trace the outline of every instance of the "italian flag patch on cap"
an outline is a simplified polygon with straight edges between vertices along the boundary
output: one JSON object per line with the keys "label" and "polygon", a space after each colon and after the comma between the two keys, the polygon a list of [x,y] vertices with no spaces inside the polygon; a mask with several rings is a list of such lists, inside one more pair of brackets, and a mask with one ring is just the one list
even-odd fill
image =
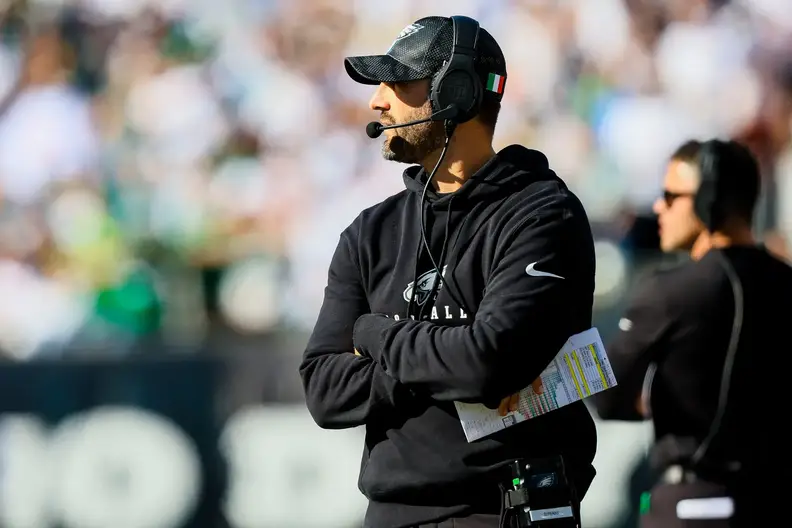
{"label": "italian flag patch on cap", "polygon": [[486,89],[495,93],[502,94],[503,92],[505,81],[505,76],[497,75],[499,74],[489,73]]}

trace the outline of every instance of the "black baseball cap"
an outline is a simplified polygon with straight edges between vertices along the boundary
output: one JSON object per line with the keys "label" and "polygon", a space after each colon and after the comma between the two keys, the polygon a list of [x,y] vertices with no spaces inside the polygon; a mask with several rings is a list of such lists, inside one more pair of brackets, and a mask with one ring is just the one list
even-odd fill
{"label": "black baseball cap", "polygon": [[[406,82],[431,78],[443,67],[445,61],[450,59],[453,46],[453,21],[447,17],[432,16],[419,19],[403,29],[393,42],[389,50],[383,55],[358,56],[346,57],[344,61],[346,70],[352,79],[359,83],[371,85],[376,85],[382,82]],[[485,96],[502,99],[506,75],[505,59],[499,45],[487,31],[480,27],[475,58],[475,67],[483,83]]]}

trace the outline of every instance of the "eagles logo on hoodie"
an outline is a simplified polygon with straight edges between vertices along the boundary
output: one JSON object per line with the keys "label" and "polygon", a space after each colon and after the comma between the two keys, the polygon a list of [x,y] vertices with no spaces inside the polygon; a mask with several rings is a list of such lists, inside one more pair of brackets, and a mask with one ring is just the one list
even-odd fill
{"label": "eagles logo on hoodie", "polygon": [[[428,299],[431,293],[437,279],[437,269],[432,269],[419,276],[416,282],[418,286],[415,295],[415,303],[420,306],[423,306]],[[413,287],[414,283],[410,282],[405,290],[404,289],[403,297],[405,301],[409,302],[413,294]],[[441,281],[437,289],[438,291],[442,289],[444,283]],[[443,266],[443,276],[445,276],[447,266]]]}

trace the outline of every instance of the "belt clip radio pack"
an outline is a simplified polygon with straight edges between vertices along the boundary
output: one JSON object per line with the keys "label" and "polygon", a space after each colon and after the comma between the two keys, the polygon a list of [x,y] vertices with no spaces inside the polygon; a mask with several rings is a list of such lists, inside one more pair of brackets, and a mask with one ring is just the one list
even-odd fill
{"label": "belt clip radio pack", "polygon": [[512,522],[505,525],[517,527],[578,528],[579,524],[577,519],[575,503],[575,491],[567,479],[562,456],[553,456],[544,458],[531,460],[523,459],[515,460],[510,464],[512,479],[508,486],[503,487],[504,517]]}

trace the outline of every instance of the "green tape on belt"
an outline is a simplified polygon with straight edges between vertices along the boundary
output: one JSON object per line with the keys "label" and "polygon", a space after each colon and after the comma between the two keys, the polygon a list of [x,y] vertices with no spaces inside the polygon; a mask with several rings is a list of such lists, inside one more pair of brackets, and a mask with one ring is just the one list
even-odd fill
{"label": "green tape on belt", "polygon": [[640,497],[640,514],[644,514],[648,512],[650,508],[651,495],[650,492],[643,492]]}

